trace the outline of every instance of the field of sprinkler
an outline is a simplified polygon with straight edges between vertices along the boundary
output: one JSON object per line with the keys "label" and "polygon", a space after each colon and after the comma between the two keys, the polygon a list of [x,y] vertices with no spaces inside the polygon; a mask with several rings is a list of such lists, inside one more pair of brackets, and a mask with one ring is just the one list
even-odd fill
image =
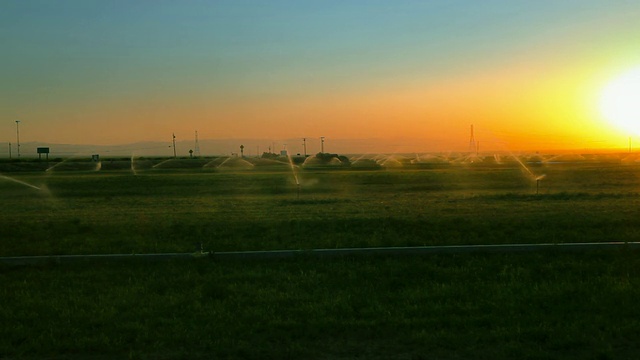
{"label": "field of sprinkler", "polygon": [[621,156],[565,156],[497,157],[424,155],[360,156],[328,156],[303,158],[249,158],[229,157],[194,159],[127,158],[107,159],[97,162],[79,158],[60,159],[52,162],[7,162],[0,164],[0,189],[3,199],[0,256],[158,253],[191,252],[201,248],[208,252],[467,245],[602,242],[636,242],[640,165]]}
{"label": "field of sprinkler", "polygon": [[[192,254],[185,259],[146,261],[136,258],[86,257],[77,262],[44,261],[27,267],[0,263],[1,299],[0,358],[83,358],[93,354],[147,358],[440,358],[445,359],[632,358],[640,349],[635,340],[640,334],[640,312],[634,304],[640,295],[640,253],[631,245],[640,240],[640,163],[628,155],[525,155],[413,154],[343,156],[322,154],[309,157],[117,158],[98,161],[77,157],[47,161],[0,161],[0,257],[91,255]],[[620,244],[615,249],[560,252],[552,249],[522,253],[501,251],[400,256],[389,254],[315,256],[313,250],[366,249],[587,243]],[[300,250],[297,256],[282,259],[218,257],[214,254]]]}

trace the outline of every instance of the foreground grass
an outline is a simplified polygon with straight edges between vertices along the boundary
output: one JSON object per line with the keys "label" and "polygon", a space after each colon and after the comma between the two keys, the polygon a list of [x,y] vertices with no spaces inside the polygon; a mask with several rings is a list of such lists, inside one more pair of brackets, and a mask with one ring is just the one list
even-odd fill
{"label": "foreground grass", "polygon": [[0,299],[0,358],[48,358],[63,359],[115,357],[149,358],[340,359],[633,359],[640,352],[640,308],[636,307],[640,292],[640,258],[636,252],[581,253],[581,254],[456,255],[400,258],[370,257],[323,260],[306,258],[269,262],[213,262],[206,259],[166,263],[109,262],[46,267],[0,268]]}

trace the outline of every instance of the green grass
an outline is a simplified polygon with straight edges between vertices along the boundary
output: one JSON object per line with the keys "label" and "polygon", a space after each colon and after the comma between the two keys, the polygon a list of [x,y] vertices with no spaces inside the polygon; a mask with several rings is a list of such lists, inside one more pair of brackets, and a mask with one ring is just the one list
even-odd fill
{"label": "green grass", "polygon": [[[607,252],[449,255],[410,257],[298,258],[274,261],[213,261],[207,258],[167,262],[108,261],[25,267],[0,267],[0,358],[51,359],[117,358],[342,359],[633,359],[640,350],[636,340],[640,335],[640,310],[634,305],[640,297],[640,253],[611,250]],[[471,244],[637,241],[640,237],[639,167],[585,163],[534,168],[535,174],[546,174],[537,196],[534,182],[519,167],[452,167],[411,171],[299,171],[302,185],[298,196],[290,171],[143,170],[136,177],[128,171],[82,172],[13,172],[4,174],[42,188],[41,192],[7,179],[0,179],[0,256],[114,253],[192,252],[203,242],[205,250],[218,251]]]}
{"label": "green grass", "polygon": [[518,168],[455,168],[415,171],[300,171],[301,184],[299,196],[290,171],[269,172],[147,171],[135,176],[128,172],[58,173],[15,174],[18,180],[42,187],[42,192],[11,181],[0,181],[3,206],[0,212],[0,256],[102,253],[191,252],[203,242],[205,250],[218,251],[475,244],[584,242],[589,241],[637,241],[639,232],[640,198],[638,191],[638,167],[620,166],[595,167],[590,164],[543,168],[536,170],[547,174],[539,194],[535,195],[535,183]]}
{"label": "green grass", "polygon": [[615,253],[434,256],[399,258],[376,257],[323,260],[301,258],[274,262],[214,262],[204,259],[189,262],[149,263],[118,262],[93,264],[90,270],[84,264],[11,269],[0,271],[3,327],[0,331],[0,356],[27,358],[81,358],[96,354],[108,357],[161,358],[278,358],[337,359],[356,358],[402,359],[632,359],[640,350],[636,340],[640,334],[640,311],[636,305],[640,290],[640,261],[637,253]]}

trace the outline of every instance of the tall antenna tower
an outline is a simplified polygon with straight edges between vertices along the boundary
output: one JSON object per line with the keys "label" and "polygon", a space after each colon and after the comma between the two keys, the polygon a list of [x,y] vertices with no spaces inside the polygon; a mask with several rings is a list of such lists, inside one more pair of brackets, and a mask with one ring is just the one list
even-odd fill
{"label": "tall antenna tower", "polygon": [[195,145],[194,149],[195,155],[196,157],[200,157],[200,151],[198,137],[198,132],[196,129],[195,134]]}
{"label": "tall antenna tower", "polygon": [[469,148],[469,152],[477,152],[478,150],[476,146],[476,143],[474,133],[474,125],[471,125],[470,128],[470,133]]}

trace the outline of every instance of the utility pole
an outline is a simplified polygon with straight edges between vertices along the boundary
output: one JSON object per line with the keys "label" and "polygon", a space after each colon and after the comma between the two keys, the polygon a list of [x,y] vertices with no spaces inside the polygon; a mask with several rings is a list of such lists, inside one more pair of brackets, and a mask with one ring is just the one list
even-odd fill
{"label": "utility pole", "polygon": [[8,143],[9,151],[9,159],[13,158],[12,157],[12,149],[11,142]]}
{"label": "utility pole", "polygon": [[469,148],[469,152],[473,152],[473,150],[476,150],[476,142],[474,134],[474,128],[473,123],[470,127],[470,133]]}
{"label": "utility pole", "polygon": [[173,146],[174,158],[178,157],[177,156],[176,149],[176,139],[175,141],[176,137],[174,132],[172,135],[173,135]]}
{"label": "utility pole", "polygon": [[306,138],[303,138],[303,142],[304,156],[306,159],[307,155],[306,142]]}
{"label": "utility pole", "polygon": [[17,141],[17,156],[19,159],[20,155],[20,143],[19,126],[20,120],[16,120],[15,122],[16,122]]}
{"label": "utility pole", "polygon": [[323,135],[321,138],[320,136],[321,142],[321,153],[324,153],[324,142],[325,138]]}
{"label": "utility pole", "polygon": [[200,157],[200,150],[198,138],[198,132],[196,129],[195,134],[195,153],[196,157]]}

